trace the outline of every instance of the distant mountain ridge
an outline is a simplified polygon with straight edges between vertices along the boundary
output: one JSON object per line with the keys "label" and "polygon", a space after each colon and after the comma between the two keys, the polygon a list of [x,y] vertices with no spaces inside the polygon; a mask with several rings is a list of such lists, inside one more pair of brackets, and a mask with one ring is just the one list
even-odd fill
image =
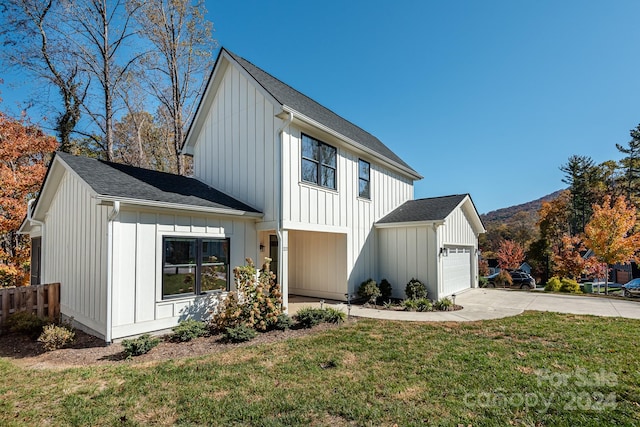
{"label": "distant mountain ridge", "polygon": [[[534,223],[537,222],[538,216],[538,212],[541,207],[543,202],[552,200],[558,197],[563,190],[559,190],[535,200],[521,204],[496,210],[480,215],[485,227],[497,223],[510,223],[516,215],[522,212]],[[524,215],[518,215],[521,217]]]}

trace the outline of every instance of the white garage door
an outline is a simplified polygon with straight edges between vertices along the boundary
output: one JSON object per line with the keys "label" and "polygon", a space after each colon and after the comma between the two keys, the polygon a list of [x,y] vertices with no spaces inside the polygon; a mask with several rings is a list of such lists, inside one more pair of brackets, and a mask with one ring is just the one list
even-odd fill
{"label": "white garage door", "polygon": [[442,295],[448,295],[470,287],[471,285],[471,249],[460,247],[449,247],[443,262],[443,290]]}

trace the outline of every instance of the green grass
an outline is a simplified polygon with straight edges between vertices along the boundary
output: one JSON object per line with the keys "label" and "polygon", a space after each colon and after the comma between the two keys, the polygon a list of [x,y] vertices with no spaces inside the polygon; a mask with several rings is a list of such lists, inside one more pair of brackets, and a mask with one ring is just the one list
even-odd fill
{"label": "green grass", "polygon": [[[513,318],[471,323],[420,323],[362,320],[317,334],[272,344],[232,349],[204,357],[145,365],[128,364],[52,371],[19,368],[6,358],[0,360],[0,425],[202,425],[277,426],[282,425],[341,426],[415,425],[532,426],[567,426],[638,425],[640,421],[640,356],[638,334],[640,321],[547,313],[529,312]],[[543,398],[551,403],[548,409],[541,403]]]}

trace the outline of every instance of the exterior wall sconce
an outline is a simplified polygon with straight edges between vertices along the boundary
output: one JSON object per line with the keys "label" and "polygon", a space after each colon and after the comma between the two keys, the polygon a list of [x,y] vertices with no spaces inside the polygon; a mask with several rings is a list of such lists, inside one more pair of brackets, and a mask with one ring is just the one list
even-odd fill
{"label": "exterior wall sconce", "polygon": [[446,256],[448,255],[448,251],[447,248],[443,247],[441,248],[440,249],[440,256]]}
{"label": "exterior wall sconce", "polygon": [[260,252],[264,252],[265,246],[261,243],[260,242],[259,248]]}

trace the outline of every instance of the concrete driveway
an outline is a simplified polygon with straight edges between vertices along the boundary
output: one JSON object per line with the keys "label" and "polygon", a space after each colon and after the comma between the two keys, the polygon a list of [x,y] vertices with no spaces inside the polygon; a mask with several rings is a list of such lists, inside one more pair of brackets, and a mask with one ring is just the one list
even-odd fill
{"label": "concrete driveway", "polygon": [[593,296],[566,295],[545,293],[538,291],[528,291],[493,289],[481,289],[472,289],[458,296],[456,302],[464,307],[476,307],[485,306],[498,309],[534,310],[577,314],[640,319],[640,297],[637,301]]}
{"label": "concrete driveway", "polygon": [[[351,314],[355,316],[380,319],[414,321],[472,321],[503,318],[520,314],[526,310],[532,310],[589,315],[640,319],[640,298],[635,301],[621,300],[614,298],[552,294],[545,293],[538,291],[527,291],[496,289],[485,289],[479,288],[466,291],[456,296],[456,304],[463,306],[463,310],[448,312],[408,312],[376,309],[355,305],[351,306]],[[319,299],[300,297],[290,297],[289,306],[289,313],[294,314],[301,306],[320,306]],[[347,304],[326,300],[325,305],[347,311]]]}

